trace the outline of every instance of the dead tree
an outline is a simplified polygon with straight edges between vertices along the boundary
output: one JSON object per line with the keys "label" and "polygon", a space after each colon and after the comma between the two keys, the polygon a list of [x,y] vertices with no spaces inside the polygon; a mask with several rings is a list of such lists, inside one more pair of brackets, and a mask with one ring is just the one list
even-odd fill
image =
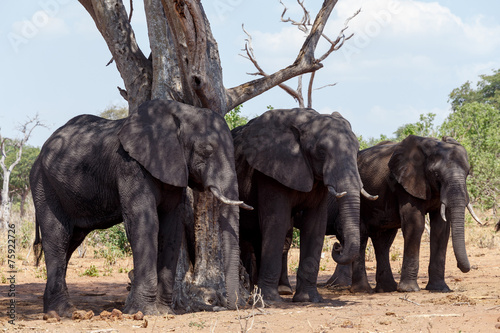
{"label": "dead tree", "polygon": [[3,181],[1,193],[0,222],[0,230],[6,230],[10,221],[10,216],[11,202],[9,190],[10,177],[14,168],[21,160],[23,149],[24,146],[30,137],[33,130],[38,126],[44,126],[39,120],[37,115],[33,118],[28,120],[25,124],[20,127],[20,131],[23,137],[17,141],[12,140],[12,145],[10,146],[16,150],[15,160],[9,165],[6,164],[7,152],[7,142],[9,139],[0,137],[0,166],[3,172]]}
{"label": "dead tree", "polygon": [[[200,0],[144,0],[152,56],[146,57],[137,44],[130,20],[132,13],[132,2],[128,14],[121,0],[79,0],[91,16],[101,34],[105,40],[123,80],[126,89],[119,88],[122,96],[128,101],[130,113],[135,113],[139,104],[154,98],[164,98],[211,109],[219,114],[223,115],[235,107],[292,78],[305,73],[313,73],[322,67],[321,58],[315,58],[315,50],[329,16],[338,0],[325,0],[295,61],[290,65],[276,72],[231,88],[223,87],[222,73],[217,44],[212,34],[209,23]],[[224,279],[221,268],[224,264],[220,255],[212,256],[207,254],[207,248],[217,249],[213,253],[220,253],[218,229],[217,221],[220,215],[229,214],[212,199],[211,194],[195,192],[191,198],[187,197],[183,217],[187,220],[195,219],[194,230],[196,242],[196,260],[193,268],[189,268],[189,263],[185,261],[179,264],[178,276],[186,276],[177,296],[177,304],[189,310],[203,309],[205,305],[225,305],[218,292]]]}

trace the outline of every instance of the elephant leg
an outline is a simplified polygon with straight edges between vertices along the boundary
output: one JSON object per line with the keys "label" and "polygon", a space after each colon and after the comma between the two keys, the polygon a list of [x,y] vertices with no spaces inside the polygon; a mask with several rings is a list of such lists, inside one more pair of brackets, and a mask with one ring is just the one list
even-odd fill
{"label": "elephant leg", "polygon": [[333,274],[326,283],[327,286],[347,287],[352,285],[352,264],[343,265],[339,264],[337,264],[335,270]]}
{"label": "elephant leg", "polygon": [[278,291],[280,295],[292,295],[293,291],[288,277],[288,253],[291,246],[293,235],[293,226],[287,233],[283,250],[282,259],[282,268],[279,282],[278,287]]}
{"label": "elephant leg", "polygon": [[81,244],[89,232],[78,228],[74,228],[73,233],[71,239],[69,243],[69,247],[66,258],[67,265],[73,253]]}
{"label": "elephant leg", "polygon": [[397,290],[397,285],[392,272],[389,258],[390,248],[396,236],[398,229],[390,229],[386,230],[379,230],[371,236],[372,241],[376,258],[376,283],[375,292],[391,292]]}
{"label": "elephant leg", "polygon": [[352,282],[350,290],[353,293],[359,292],[370,293],[374,293],[368,281],[366,270],[365,261],[365,253],[367,245],[368,237],[368,233],[363,223],[360,223],[360,249],[359,256],[353,261],[352,266]]}
{"label": "elephant leg", "polygon": [[158,255],[157,269],[158,273],[157,298],[157,305],[158,311],[162,314],[173,314],[172,305],[173,286],[174,286],[176,270],[180,249],[183,232],[183,226],[177,208],[169,212],[163,212],[159,211]]}
{"label": "elephant leg", "polygon": [[[142,183],[138,183],[135,187],[131,184],[125,186],[126,190],[121,197],[125,229],[132,249],[134,268],[134,279],[123,310],[124,313],[133,314],[140,311],[147,315],[158,315],[158,310],[156,305],[157,297],[157,285],[158,281],[157,274],[159,224],[155,198]],[[133,180],[128,179],[132,184]]]}
{"label": "elephant leg", "polygon": [[429,276],[429,281],[426,287],[427,290],[450,292],[451,290],[445,282],[444,278],[445,274],[445,267],[447,246],[450,234],[451,221],[446,222],[442,220],[440,213],[438,211],[430,213],[430,261],[428,270]]}
{"label": "elephant leg", "polygon": [[299,265],[297,273],[297,278],[296,291],[293,297],[293,302],[322,302],[323,300],[317,289],[317,280],[322,250],[326,227],[327,215],[327,202],[326,197],[318,207],[304,211],[303,222],[300,231],[300,256]]}
{"label": "elephant leg", "polygon": [[403,262],[401,272],[401,279],[397,289],[400,292],[411,292],[420,290],[417,281],[419,265],[419,256],[422,234],[425,227],[425,213],[414,207],[418,206],[410,200],[401,204],[400,209],[402,231],[404,240],[404,247]]}
{"label": "elephant leg", "polygon": [[259,263],[259,272],[258,285],[262,292],[264,299],[274,301],[280,301],[282,300],[278,292],[278,284],[281,272],[281,263],[283,248],[287,232],[291,227],[291,208],[289,200],[287,196],[273,191],[266,192],[275,194],[271,201],[267,194],[259,189],[259,221],[262,239],[260,258],[256,256]]}
{"label": "elephant leg", "polygon": [[37,207],[37,220],[39,221],[42,235],[42,243],[45,259],[47,275],[47,281],[43,297],[44,303],[44,314],[50,311],[54,311],[62,316],[71,317],[73,312],[76,308],[71,304],[65,278],[67,270],[67,265],[70,255],[68,248],[72,237],[69,230],[63,225],[69,225],[68,220],[61,221],[62,217],[61,213],[57,218],[54,214],[55,210],[48,207]]}

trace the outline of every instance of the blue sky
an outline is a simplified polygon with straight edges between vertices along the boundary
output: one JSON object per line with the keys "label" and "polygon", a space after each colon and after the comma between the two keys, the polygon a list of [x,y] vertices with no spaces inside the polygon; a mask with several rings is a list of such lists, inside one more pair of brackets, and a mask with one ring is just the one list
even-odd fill
{"label": "blue sky", "polygon": [[[461,0],[434,1],[414,0],[339,0],[324,32],[334,39],[346,19],[361,7],[361,13],[351,21],[349,31],[356,35],[324,62],[324,67],[316,75],[315,88],[337,82],[335,86],[313,91],[313,107],[324,114],[339,110],[350,122],[355,133],[367,137],[392,134],[400,125],[418,120],[420,113],[437,113],[436,122],[440,123],[449,114],[448,93],[468,80],[475,82],[480,74],[489,74],[500,66],[500,1],[478,0],[473,2]],[[54,130],[76,115],[85,113],[96,114],[113,104],[125,105],[116,87],[124,87],[115,65],[105,66],[112,56],[90,17],[76,0],[37,0],[33,1],[1,1],[0,6],[0,62],[2,67],[0,85],[0,133],[6,137],[19,137],[18,126],[36,114],[50,129],[37,128],[28,143],[40,147]],[[225,84],[227,89],[255,78],[246,74],[255,71],[250,62],[240,56],[245,37],[241,25],[252,35],[254,51],[262,67],[269,73],[291,64],[296,57],[305,35],[288,24],[279,21],[283,8],[277,0],[213,0],[202,2],[219,46]],[[243,114],[250,117],[261,114],[269,104],[276,108],[291,108],[297,105],[293,99],[277,87],[243,104]],[[143,52],[149,54],[146,24],[141,1],[135,0],[132,24]],[[286,0],[289,11],[286,16],[299,20],[302,12],[293,0]],[[322,1],[305,0],[306,5],[314,19]],[[322,44],[317,52],[318,57],[326,46]],[[296,79],[287,83],[295,89]]]}

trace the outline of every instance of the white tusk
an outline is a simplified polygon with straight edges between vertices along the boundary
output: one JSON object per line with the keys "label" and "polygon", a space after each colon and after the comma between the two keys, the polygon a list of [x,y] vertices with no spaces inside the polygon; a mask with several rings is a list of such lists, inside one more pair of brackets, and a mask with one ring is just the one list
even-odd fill
{"label": "white tusk", "polygon": [[235,205],[239,206],[244,209],[251,210],[255,209],[254,208],[246,204],[242,201],[233,200],[229,199],[223,195],[222,194],[219,189],[213,186],[209,188],[211,192],[217,199],[225,204],[230,205]]}
{"label": "white tusk", "polygon": [[365,197],[370,200],[377,200],[379,196],[378,195],[374,195],[376,196],[369,194],[363,187],[361,190],[361,194]]}
{"label": "white tusk", "polygon": [[442,202],[440,211],[442,219],[446,222],[447,220],[445,215],[446,207],[444,203],[443,204]]}
{"label": "white tusk", "polygon": [[481,222],[475,213],[470,202],[469,202],[467,206],[467,208],[472,216],[476,221],[478,223],[481,225],[483,225],[485,224]]}
{"label": "white tusk", "polygon": [[337,193],[334,187],[330,185],[326,186],[328,187],[329,192],[337,198],[340,198],[346,195],[348,193],[344,191],[345,192]]}

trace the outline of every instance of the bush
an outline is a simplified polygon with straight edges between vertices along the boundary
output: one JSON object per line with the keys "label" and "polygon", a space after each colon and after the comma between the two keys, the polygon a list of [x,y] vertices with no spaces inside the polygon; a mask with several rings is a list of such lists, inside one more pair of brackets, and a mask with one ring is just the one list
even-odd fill
{"label": "bush", "polygon": [[123,223],[119,224],[111,227],[107,229],[97,230],[93,231],[89,236],[89,242],[91,246],[96,247],[106,247],[107,249],[100,252],[101,257],[109,258],[109,255],[114,253],[121,256],[126,255],[131,255],[132,253],[131,247],[128,241]]}

